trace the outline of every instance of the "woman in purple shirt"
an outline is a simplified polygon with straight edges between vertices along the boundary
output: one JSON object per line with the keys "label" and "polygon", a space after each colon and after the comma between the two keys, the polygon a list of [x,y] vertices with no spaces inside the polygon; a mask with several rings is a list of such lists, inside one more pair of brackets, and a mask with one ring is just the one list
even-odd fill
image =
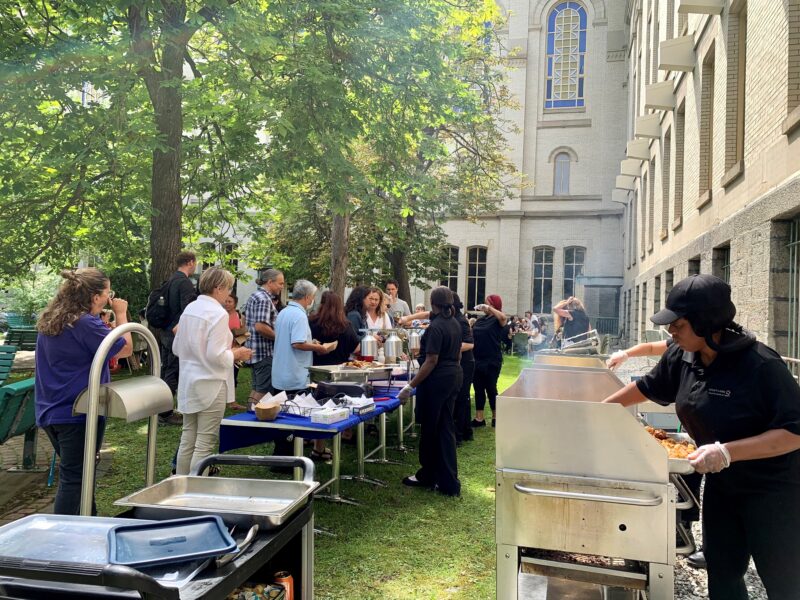
{"label": "woman in purple shirt", "polygon": [[[111,332],[98,316],[110,302],[118,326],[127,323],[127,301],[114,298],[109,279],[99,270],[92,268],[62,271],[63,282],[56,295],[41,315],[37,324],[38,336],[35,357],[36,367],[35,400],[37,425],[43,428],[60,458],[59,480],[54,509],[55,514],[79,514],[86,424],[84,414],[73,416],[72,409],[75,399],[88,385],[90,368],[96,352],[105,337]],[[131,334],[125,334],[112,345],[108,357],[124,358],[132,354]],[[105,422],[101,416],[98,428],[97,451],[101,446]],[[101,375],[102,384],[111,381],[107,360]],[[97,511],[93,501],[93,515]]]}

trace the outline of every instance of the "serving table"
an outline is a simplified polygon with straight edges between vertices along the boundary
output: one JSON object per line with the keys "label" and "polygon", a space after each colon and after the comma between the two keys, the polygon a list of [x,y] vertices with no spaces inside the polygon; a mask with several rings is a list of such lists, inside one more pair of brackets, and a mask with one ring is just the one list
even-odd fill
{"label": "serving table", "polygon": [[[401,403],[397,396],[399,389],[378,392],[378,398],[384,397],[388,399],[375,403],[375,410],[361,415],[353,415],[344,420],[330,424],[312,422],[309,417],[288,414],[281,412],[274,421],[259,421],[253,413],[245,412],[222,419],[220,430],[220,452],[266,443],[288,433],[294,435],[294,452],[296,456],[303,456],[303,439],[332,439],[332,476],[328,481],[321,483],[319,490],[329,488],[329,493],[315,496],[333,502],[357,505],[355,500],[342,496],[340,490],[341,480],[345,479],[382,486],[386,484],[378,480],[366,477],[364,468],[368,458],[378,452],[380,457],[371,462],[387,464],[391,462],[386,457],[386,414],[400,407]],[[341,476],[341,432],[351,428],[356,428],[357,444],[357,471],[355,475]],[[378,417],[379,445],[368,454],[365,454],[364,423]],[[401,420],[398,427],[402,427]]]}

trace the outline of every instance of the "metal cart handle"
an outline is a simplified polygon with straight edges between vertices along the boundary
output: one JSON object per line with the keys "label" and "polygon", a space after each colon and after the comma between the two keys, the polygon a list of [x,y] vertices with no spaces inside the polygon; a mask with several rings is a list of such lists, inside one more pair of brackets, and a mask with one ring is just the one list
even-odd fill
{"label": "metal cart handle", "polygon": [[603,502],[639,506],[659,506],[662,502],[661,496],[653,496],[642,498],[637,498],[625,496],[621,496],[593,494],[536,488],[527,487],[515,482],[514,487],[518,492],[531,495],[543,496],[579,500]]}
{"label": "metal cart handle", "polygon": [[312,483],[314,479],[314,464],[309,458],[293,456],[267,456],[245,455],[233,455],[218,454],[209,456],[197,463],[190,473],[190,475],[195,476],[200,475],[208,467],[215,464],[228,465],[261,466],[271,467],[275,466],[286,467],[300,467],[303,471],[303,483]]}
{"label": "metal cart handle", "polygon": [[11,558],[0,558],[0,575],[23,579],[43,581],[60,582],[135,590],[144,598],[160,598],[164,600],[179,600],[180,594],[178,589],[163,586],[150,576],[132,568],[120,565],[89,565],[61,562]]}

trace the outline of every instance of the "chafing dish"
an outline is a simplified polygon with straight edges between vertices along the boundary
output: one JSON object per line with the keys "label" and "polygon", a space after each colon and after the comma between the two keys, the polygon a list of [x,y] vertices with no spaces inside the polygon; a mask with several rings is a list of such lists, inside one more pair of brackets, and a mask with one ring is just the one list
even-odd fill
{"label": "chafing dish", "polygon": [[[151,519],[178,518],[210,513],[217,514],[228,524],[249,527],[256,524],[263,529],[277,528],[309,502],[319,483],[313,481],[314,473],[313,463],[308,459],[301,457],[280,457],[215,455],[198,464],[192,475],[171,477],[116,501],[115,505],[133,508],[136,518]],[[304,472],[303,481],[226,478],[199,476],[208,465],[215,464],[282,466],[300,466]]]}
{"label": "chafing dish", "polygon": [[[517,381],[498,397],[496,481],[497,598],[516,600],[520,583],[527,574],[582,581],[615,588],[645,590],[650,600],[672,599],[678,496],[666,451],[642,426],[635,414],[618,405],[604,404],[600,401],[623,386],[617,377],[606,369],[536,365],[523,371]],[[580,562],[579,556],[588,556],[597,563]]]}
{"label": "chafing dish", "polygon": [[333,382],[350,382],[365,383],[371,381],[378,381],[390,379],[393,367],[390,365],[379,365],[372,367],[359,368],[349,367],[342,365],[321,365],[309,367],[310,377],[312,382],[328,381]]}

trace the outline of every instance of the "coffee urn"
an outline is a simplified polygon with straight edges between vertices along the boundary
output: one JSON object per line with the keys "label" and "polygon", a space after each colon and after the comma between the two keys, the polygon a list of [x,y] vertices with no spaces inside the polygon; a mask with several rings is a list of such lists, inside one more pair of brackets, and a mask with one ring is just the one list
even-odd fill
{"label": "coffee urn", "polygon": [[376,339],[375,339],[370,331],[367,331],[361,341],[360,347],[361,357],[365,358],[369,357],[374,358],[377,356],[377,352],[378,348]]}
{"label": "coffee urn", "polygon": [[397,362],[397,359],[401,357],[402,353],[403,345],[401,340],[395,332],[391,332],[389,336],[384,343],[385,360],[387,364],[393,364]]}
{"label": "coffee urn", "polygon": [[421,337],[419,332],[415,329],[409,331],[408,338],[408,347],[410,352],[420,349],[420,341]]}

